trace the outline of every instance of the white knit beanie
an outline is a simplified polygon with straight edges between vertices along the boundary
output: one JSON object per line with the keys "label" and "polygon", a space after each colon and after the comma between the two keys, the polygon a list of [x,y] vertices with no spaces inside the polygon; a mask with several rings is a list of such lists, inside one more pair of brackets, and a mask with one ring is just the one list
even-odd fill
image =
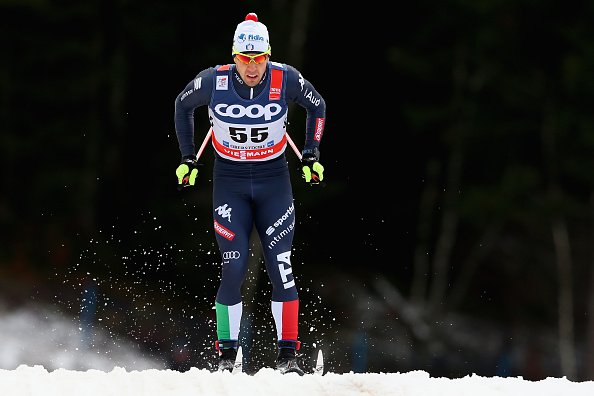
{"label": "white knit beanie", "polygon": [[234,35],[233,44],[233,48],[236,52],[245,53],[253,52],[256,53],[262,53],[270,50],[269,37],[268,31],[265,25],[258,21],[257,15],[254,13],[250,13],[246,16],[245,21],[238,24]]}

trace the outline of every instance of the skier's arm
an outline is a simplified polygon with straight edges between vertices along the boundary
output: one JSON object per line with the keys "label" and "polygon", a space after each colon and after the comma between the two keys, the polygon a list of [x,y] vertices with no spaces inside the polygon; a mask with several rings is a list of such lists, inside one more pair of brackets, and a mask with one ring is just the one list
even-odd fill
{"label": "skier's arm", "polygon": [[294,102],[305,108],[307,112],[306,127],[305,150],[310,150],[318,147],[320,143],[324,128],[325,120],[326,105],[322,96],[318,93],[310,82],[303,78],[301,74],[296,69],[291,66],[287,65],[287,100]]}
{"label": "skier's arm", "polygon": [[177,97],[175,103],[175,127],[181,153],[182,157],[184,157],[195,154],[194,135],[194,108],[209,104],[212,94],[214,68],[209,68],[198,74],[195,79],[191,81]]}

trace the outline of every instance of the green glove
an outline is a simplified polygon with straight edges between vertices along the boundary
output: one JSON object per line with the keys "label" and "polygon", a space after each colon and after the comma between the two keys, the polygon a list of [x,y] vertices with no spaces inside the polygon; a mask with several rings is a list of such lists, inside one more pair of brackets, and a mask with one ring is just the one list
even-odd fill
{"label": "green glove", "polygon": [[195,156],[191,155],[192,156],[184,156],[180,164],[176,169],[176,173],[178,180],[179,189],[186,187],[195,185],[195,181],[198,173],[197,164],[198,166]]}
{"label": "green glove", "polygon": [[305,149],[302,154],[302,170],[305,181],[311,184],[319,184],[323,179],[323,175],[324,167],[318,162],[319,158],[319,151],[316,146],[312,149]]}

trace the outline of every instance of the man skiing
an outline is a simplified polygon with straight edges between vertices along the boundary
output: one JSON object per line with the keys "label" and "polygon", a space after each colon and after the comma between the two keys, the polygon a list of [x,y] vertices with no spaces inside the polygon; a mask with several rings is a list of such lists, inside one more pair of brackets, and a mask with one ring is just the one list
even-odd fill
{"label": "man skiing", "polygon": [[232,53],[234,64],[220,65],[201,71],[177,97],[175,107],[175,124],[182,160],[176,171],[180,186],[194,186],[198,172],[194,141],[193,113],[196,107],[207,105],[215,154],[213,177],[213,210],[215,234],[222,258],[222,278],[215,300],[220,371],[232,370],[237,351],[242,310],[241,288],[247,269],[250,236],[254,224],[260,237],[267,271],[273,286],[271,308],[277,332],[278,354],[276,364],[278,371],[303,373],[296,362],[296,351],[299,347],[298,334],[298,319],[299,301],[290,259],[295,222],[295,211],[287,162],[284,154],[287,143],[286,127],[288,104],[294,101],[307,110],[305,145],[301,158],[303,175],[307,183],[316,184],[322,181],[324,168],[319,162],[319,146],[325,124],[325,102],[311,84],[292,66],[269,61],[271,50],[267,28],[252,12],[237,26],[233,40]]}

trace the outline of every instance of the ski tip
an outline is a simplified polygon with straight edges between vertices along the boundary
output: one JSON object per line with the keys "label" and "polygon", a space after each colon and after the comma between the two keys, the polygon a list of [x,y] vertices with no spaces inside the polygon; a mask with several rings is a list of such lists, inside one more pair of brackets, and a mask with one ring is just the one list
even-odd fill
{"label": "ski tip", "polygon": [[243,361],[242,352],[242,348],[240,345],[237,350],[237,354],[236,357],[232,371],[232,374],[237,374],[242,372],[242,359]]}
{"label": "ski tip", "polygon": [[318,352],[317,359],[313,375],[323,375],[324,373],[324,366],[323,353],[321,349]]}

